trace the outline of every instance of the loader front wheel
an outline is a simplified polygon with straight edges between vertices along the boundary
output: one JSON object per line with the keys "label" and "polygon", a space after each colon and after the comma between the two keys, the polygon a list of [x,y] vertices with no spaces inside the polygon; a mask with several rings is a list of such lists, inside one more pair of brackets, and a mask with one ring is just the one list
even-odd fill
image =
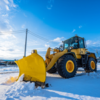
{"label": "loader front wheel", "polygon": [[75,58],[71,55],[66,55],[62,57],[61,57],[58,62],[58,67],[57,68],[58,72],[60,75],[61,76],[64,78],[70,78],[75,76],[77,69],[77,64]]}

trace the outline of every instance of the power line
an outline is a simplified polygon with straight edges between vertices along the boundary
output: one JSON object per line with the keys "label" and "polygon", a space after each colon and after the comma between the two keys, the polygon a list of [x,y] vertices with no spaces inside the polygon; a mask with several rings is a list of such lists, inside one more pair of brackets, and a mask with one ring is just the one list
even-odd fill
{"label": "power line", "polygon": [[21,32],[25,32],[25,30],[21,30],[23,31],[4,31],[0,32],[1,33],[12,33]]}
{"label": "power line", "polygon": [[57,44],[58,43],[51,40],[45,38],[35,33],[33,33],[33,32],[29,30],[29,33],[34,36],[44,41],[49,42],[53,44]]}
{"label": "power line", "polygon": [[34,33],[29,30],[29,33],[34,36],[38,38],[47,42],[51,41],[50,40],[43,37],[39,35]]}
{"label": "power line", "polygon": [[[41,36],[29,30],[28,29],[28,33],[42,40],[47,42],[51,42],[52,43],[53,42],[54,45],[56,43],[54,42]],[[14,31],[10,31],[4,32],[0,32],[1,34],[0,35],[6,35],[17,34],[26,32],[26,30],[18,30]]]}
{"label": "power line", "polygon": [[42,38],[31,33],[30,34],[44,41],[48,42],[49,41]]}
{"label": "power line", "polygon": [[[9,32],[15,32],[22,31],[26,31],[24,30],[17,30],[15,31],[6,31]],[[3,31],[0,32],[1,34]]]}
{"label": "power line", "polygon": [[[5,34],[0,34],[1,35],[11,35],[11,33],[7,34],[9,33]],[[17,34],[19,33],[15,33],[13,34]],[[18,32],[21,33],[23,32]]]}
{"label": "power line", "polygon": [[15,31],[12,31],[0,32],[1,34],[0,35],[4,35],[15,34],[22,33],[26,31],[24,30],[19,30]]}

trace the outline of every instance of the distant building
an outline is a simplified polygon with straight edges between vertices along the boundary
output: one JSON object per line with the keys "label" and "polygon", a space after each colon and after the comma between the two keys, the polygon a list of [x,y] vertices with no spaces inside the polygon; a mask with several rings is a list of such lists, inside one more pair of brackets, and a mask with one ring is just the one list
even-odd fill
{"label": "distant building", "polygon": [[14,61],[16,60],[0,60],[0,65],[16,65],[16,63]]}

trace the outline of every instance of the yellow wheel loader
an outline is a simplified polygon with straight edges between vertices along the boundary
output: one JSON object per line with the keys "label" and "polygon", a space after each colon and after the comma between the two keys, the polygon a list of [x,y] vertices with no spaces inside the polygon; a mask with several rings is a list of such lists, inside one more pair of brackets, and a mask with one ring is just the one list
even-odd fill
{"label": "yellow wheel loader", "polygon": [[[77,36],[75,36],[71,38],[64,41],[63,42],[63,46],[59,48],[54,49],[48,48],[47,52],[45,56],[46,60],[42,60],[44,59],[39,55],[38,56],[37,50],[33,50],[32,54],[17,61],[16,62],[19,67],[19,77],[23,74],[25,75],[24,78],[25,81],[32,81],[36,82],[45,83],[46,79],[46,72],[51,73],[56,73],[58,70],[59,75],[64,78],[69,78],[74,77],[78,68],[81,67],[85,69],[85,71],[96,71],[97,69],[97,60],[95,54],[88,51],[87,50],[85,47],[85,45],[84,38]],[[51,51],[53,52],[51,55]]]}

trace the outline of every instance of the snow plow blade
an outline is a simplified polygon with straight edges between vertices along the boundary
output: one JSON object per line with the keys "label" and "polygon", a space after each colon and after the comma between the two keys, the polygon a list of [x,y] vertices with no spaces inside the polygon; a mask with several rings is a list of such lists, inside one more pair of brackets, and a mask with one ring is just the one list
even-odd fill
{"label": "snow plow blade", "polygon": [[45,63],[43,59],[40,55],[37,54],[37,51],[33,53],[32,54],[17,61],[14,62],[18,65],[19,69],[19,78],[23,73],[24,75],[24,81],[40,82],[44,83],[46,79],[46,68]]}

